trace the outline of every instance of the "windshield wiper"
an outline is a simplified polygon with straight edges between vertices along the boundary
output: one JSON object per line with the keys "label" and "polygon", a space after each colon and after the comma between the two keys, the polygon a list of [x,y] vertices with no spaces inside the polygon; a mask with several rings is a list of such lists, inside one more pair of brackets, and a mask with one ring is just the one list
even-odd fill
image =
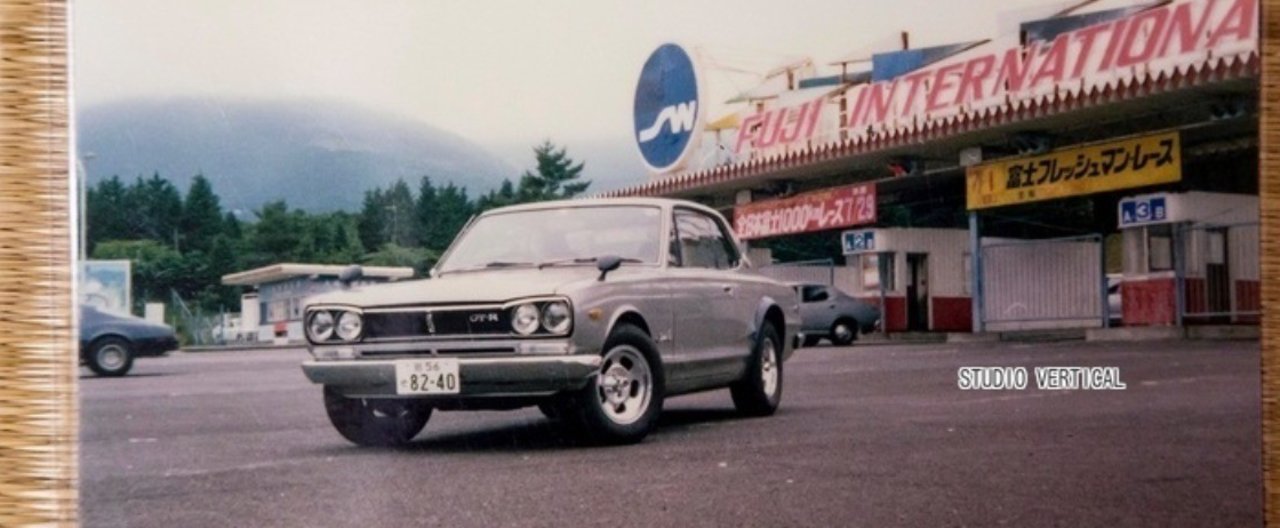
{"label": "windshield wiper", "polygon": [[522,266],[533,266],[534,264],[530,262],[521,262],[499,261],[492,261],[483,265],[483,268],[502,268]]}
{"label": "windshield wiper", "polygon": [[[575,258],[570,258],[545,261],[536,265],[539,270],[547,267],[568,264],[581,264],[592,263],[598,261],[600,257],[579,257]],[[627,263],[643,263],[643,260],[632,258],[620,258],[621,261]]]}

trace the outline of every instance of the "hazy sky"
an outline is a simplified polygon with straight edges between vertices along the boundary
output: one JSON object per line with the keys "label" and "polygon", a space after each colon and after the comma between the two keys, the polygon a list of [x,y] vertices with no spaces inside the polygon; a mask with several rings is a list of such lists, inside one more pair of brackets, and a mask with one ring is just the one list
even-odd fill
{"label": "hazy sky", "polygon": [[[483,1],[453,2],[272,0],[77,0],[73,7],[75,95],[81,107],[120,98],[206,95],[277,98],[334,98],[411,117],[464,136],[519,166],[528,165],[528,147],[544,139],[582,149],[629,148],[631,100],[639,70],[650,51],[664,41],[677,41],[696,48],[724,67],[764,70],[791,57],[811,56],[822,64],[905,29],[911,32],[913,47],[993,37],[1002,14],[1012,10],[1069,4],[1059,0],[827,0],[817,1],[753,0],[705,1]],[[747,82],[720,69],[709,71],[710,80],[722,89]]]}

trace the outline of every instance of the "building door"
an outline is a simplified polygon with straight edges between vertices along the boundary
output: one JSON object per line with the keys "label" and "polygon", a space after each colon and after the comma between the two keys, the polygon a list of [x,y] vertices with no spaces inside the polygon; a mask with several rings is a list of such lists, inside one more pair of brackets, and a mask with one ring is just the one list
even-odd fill
{"label": "building door", "polygon": [[1207,231],[1206,277],[1206,308],[1209,313],[1223,315],[1231,311],[1230,302],[1231,298],[1228,262],[1227,234],[1225,229],[1215,228]]}
{"label": "building door", "polygon": [[908,279],[906,295],[908,331],[927,331],[929,318],[928,309],[928,271],[927,254],[923,253],[907,253]]}

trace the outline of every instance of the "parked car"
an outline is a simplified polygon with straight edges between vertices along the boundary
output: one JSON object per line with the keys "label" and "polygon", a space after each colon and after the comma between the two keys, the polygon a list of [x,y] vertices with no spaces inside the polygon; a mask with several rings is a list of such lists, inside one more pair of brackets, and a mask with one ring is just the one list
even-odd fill
{"label": "parked car", "polygon": [[237,315],[225,316],[220,323],[214,326],[211,330],[211,337],[215,342],[224,343],[238,342],[247,340],[245,333],[241,326],[241,318]]}
{"label": "parked car", "polygon": [[814,346],[823,338],[829,339],[834,345],[845,346],[856,340],[859,334],[872,332],[877,327],[880,317],[880,311],[876,306],[848,295],[833,287],[821,284],[795,283],[793,287],[799,293],[801,301],[800,311],[802,320],[801,337],[802,346]]}
{"label": "parked car", "polygon": [[152,322],[133,316],[108,312],[89,305],[82,305],[80,309],[80,345],[81,363],[97,374],[103,376],[123,376],[131,370],[135,358],[162,356],[178,348],[178,341],[173,329],[166,325]]}
{"label": "parked car", "polygon": [[1108,288],[1108,315],[1114,325],[1123,319],[1123,298],[1121,292],[1121,285],[1123,281],[1123,274],[1115,273],[1117,274],[1107,274]]}
{"label": "parked car", "polygon": [[[465,227],[426,280],[364,286],[314,296],[305,307],[304,324],[312,358],[301,365],[306,377],[323,387],[324,406],[333,425],[342,436],[358,445],[403,445],[419,433],[435,410],[540,408],[543,413],[600,443],[639,442],[655,425],[666,397],[728,386],[737,409],[746,415],[771,415],[779,405],[783,387],[783,362],[794,352],[791,343],[800,325],[797,296],[789,286],[753,273],[723,217],[713,210],[690,202],[659,199],[595,199],[528,204],[487,211]],[[341,279],[348,284],[360,275],[354,266]]]}

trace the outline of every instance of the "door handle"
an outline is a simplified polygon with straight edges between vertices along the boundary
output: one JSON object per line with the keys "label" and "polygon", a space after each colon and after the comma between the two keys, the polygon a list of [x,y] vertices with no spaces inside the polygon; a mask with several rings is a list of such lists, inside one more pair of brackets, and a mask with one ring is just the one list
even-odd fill
{"label": "door handle", "polygon": [[731,285],[723,285],[722,288],[725,293],[731,295],[733,295],[734,289],[735,288]]}

